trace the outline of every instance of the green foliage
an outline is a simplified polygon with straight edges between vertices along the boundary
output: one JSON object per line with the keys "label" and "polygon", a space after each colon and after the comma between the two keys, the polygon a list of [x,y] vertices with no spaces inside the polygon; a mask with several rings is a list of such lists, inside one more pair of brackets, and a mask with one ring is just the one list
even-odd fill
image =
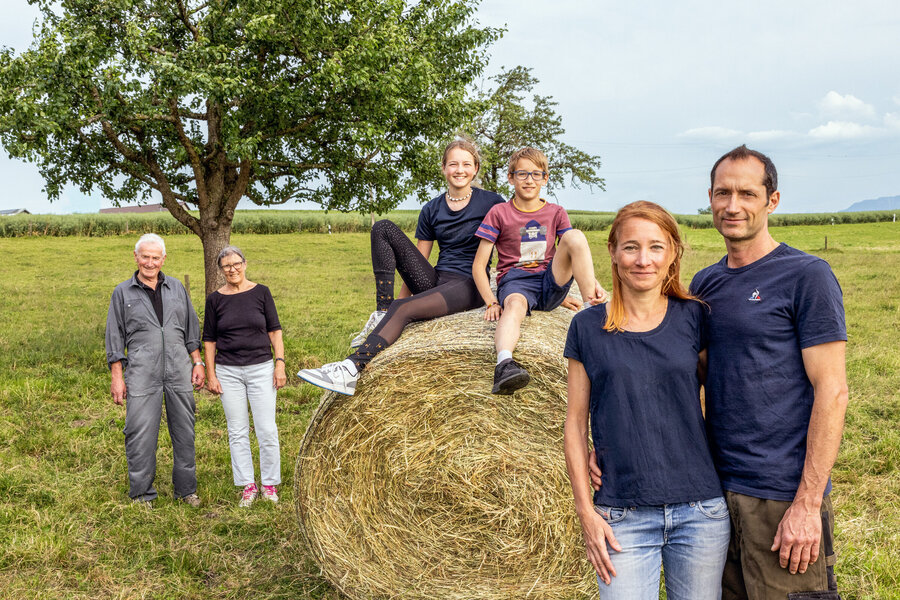
{"label": "green foliage", "polygon": [[[146,199],[153,189],[204,209],[205,203],[249,197],[259,204],[278,204],[294,199],[312,200],[327,208],[385,211],[415,190],[420,179],[432,176],[416,158],[422,149],[441,138],[463,117],[464,91],[484,67],[483,47],[498,36],[497,30],[472,26],[475,1],[417,0],[355,0],[348,2],[297,0],[245,0],[225,2],[154,0],[69,0],[59,7],[53,2],[38,2],[43,14],[32,47],[17,56],[7,47],[0,57],[0,139],[11,155],[38,163],[50,199],[57,199],[65,184],[77,184],[85,193],[96,189],[117,202]],[[221,209],[212,216],[228,216]]]}
{"label": "green foliage", "polygon": [[[170,235],[190,233],[188,229],[167,213],[130,214],[17,215],[0,218],[0,237],[58,236],[84,236],[93,237],[140,234],[152,232],[162,235]],[[319,233],[330,233],[369,232],[373,216],[356,213],[326,212],[305,210],[288,211],[236,210],[232,228],[233,233],[254,234]],[[770,215],[771,226],[816,225],[834,224],[889,222],[893,219],[893,211],[868,211],[870,212]],[[616,213],[574,210],[568,212],[573,227],[586,231],[600,231],[608,229]],[[394,210],[378,217],[390,219],[406,232],[415,231],[418,218],[418,210]],[[708,229],[713,227],[711,215],[675,215],[676,221],[690,229]]]}
{"label": "green foliage", "polygon": [[507,197],[512,196],[512,189],[507,180],[508,160],[515,151],[525,146],[535,147],[547,155],[550,168],[550,177],[547,190],[554,197],[556,188],[565,188],[567,178],[572,187],[578,188],[582,185],[604,189],[604,181],[599,175],[600,157],[590,155],[559,140],[565,132],[561,117],[554,111],[557,104],[550,96],[532,95],[530,110],[526,105],[525,96],[540,82],[531,73],[531,69],[518,66],[490,78],[497,85],[494,89],[478,96],[476,102],[480,110],[470,127],[482,155],[481,177],[485,189],[496,191]]}
{"label": "green foliage", "polygon": [[[776,227],[818,225],[829,225],[863,223],[890,222],[894,220],[895,211],[863,211],[859,212],[819,213],[802,213],[798,214],[786,213],[782,214],[777,212],[769,215],[769,226]],[[677,222],[684,226],[694,229],[713,228],[712,213],[700,213],[696,215],[675,215]]]}
{"label": "green foliage", "polygon": [[[177,235],[192,232],[166,212],[154,213],[128,214],[18,215],[0,218],[0,237],[62,236],[79,236],[98,237],[120,235],[138,235],[151,232],[163,235]],[[372,221],[372,216],[355,213],[312,211],[293,211],[250,210],[236,212],[231,232],[241,234],[327,233],[369,232]],[[418,210],[399,210],[390,212],[378,218],[389,218],[405,231],[414,231],[418,220]]]}

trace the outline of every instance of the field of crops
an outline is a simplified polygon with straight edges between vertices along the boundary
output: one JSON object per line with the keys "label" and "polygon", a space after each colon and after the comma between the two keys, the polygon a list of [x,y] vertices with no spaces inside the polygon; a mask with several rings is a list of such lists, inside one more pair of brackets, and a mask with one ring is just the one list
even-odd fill
{"label": "field of crops", "polygon": [[[0,217],[0,237],[59,236],[82,236],[95,237],[138,234],[153,232],[163,235],[187,234],[192,233],[167,212],[156,213],[120,214],[24,215]],[[295,210],[237,210],[233,226],[233,234],[267,234],[368,232],[374,217],[369,214]],[[772,214],[770,224],[777,226],[804,225],[830,225],[856,223],[889,222],[895,218],[892,211],[873,211],[867,212],[796,214]],[[615,213],[569,210],[570,219],[574,227],[587,231],[601,231],[608,227]],[[406,231],[413,232],[416,226],[418,210],[397,210],[375,218],[389,218]],[[676,215],[678,222],[687,228],[700,229],[712,227],[711,215]]]}

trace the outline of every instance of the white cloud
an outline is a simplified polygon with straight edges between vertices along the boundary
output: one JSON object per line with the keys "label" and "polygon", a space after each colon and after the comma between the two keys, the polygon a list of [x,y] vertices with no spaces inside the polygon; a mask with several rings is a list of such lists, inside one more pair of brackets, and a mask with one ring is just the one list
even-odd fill
{"label": "white cloud", "polygon": [[826,140],[841,140],[858,139],[870,137],[875,137],[883,133],[883,129],[878,128],[867,125],[862,125],[854,122],[840,121],[829,121],[827,124],[819,126],[809,131],[808,135],[811,137]]}
{"label": "white cloud", "polygon": [[797,137],[799,135],[796,132],[787,130],[768,130],[762,131],[751,132],[746,135],[748,139],[755,142],[763,142],[778,141]]}
{"label": "white cloud", "polygon": [[829,91],[819,103],[820,110],[825,117],[846,118],[856,118],[871,119],[875,118],[876,114],[875,108],[850,94],[842,95],[834,91]]}
{"label": "white cloud", "polygon": [[900,132],[900,113],[886,113],[884,117],[884,124],[889,130],[894,131]]}
{"label": "white cloud", "polygon": [[716,126],[709,126],[705,127],[693,128],[679,134],[680,137],[687,137],[700,139],[717,140],[726,140],[741,136],[743,132],[733,129]]}
{"label": "white cloud", "polygon": [[895,104],[900,105],[900,95],[897,95],[892,98],[892,99]]}

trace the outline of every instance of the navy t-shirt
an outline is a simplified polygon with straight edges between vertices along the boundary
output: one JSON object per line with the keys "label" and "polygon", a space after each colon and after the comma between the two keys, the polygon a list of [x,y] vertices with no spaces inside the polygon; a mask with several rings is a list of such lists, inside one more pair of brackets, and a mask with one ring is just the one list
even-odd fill
{"label": "navy t-shirt", "polygon": [[590,428],[599,466],[603,472],[603,485],[594,495],[594,503],[611,506],[643,506],[702,500],[720,496],[722,491],[708,448],[699,396],[700,383],[697,374],[698,354],[703,348],[701,321],[705,307],[697,301],[669,298],[665,318],[655,329],[644,332],[610,332],[603,329],[607,314],[605,305],[597,305],[576,314],[569,328],[565,356],[582,362],[590,382]]}
{"label": "navy t-shirt", "polygon": [[233,366],[249,366],[272,360],[271,341],[267,333],[282,329],[270,290],[264,285],[258,284],[249,290],[235,294],[222,294],[216,291],[207,296],[202,340],[216,342],[216,354],[215,359],[218,364]]}
{"label": "navy t-shirt", "polygon": [[782,244],[769,254],[752,264],[733,269],[727,267],[727,257],[699,272],[692,281],[691,290],[711,306],[708,324],[708,372],[706,386],[706,415],[711,449],[723,486],[727,490],[763,499],[792,501],[799,485],[806,454],[807,435],[814,395],[803,364],[801,350],[819,344],[847,339],[841,288],[828,264],[821,259]]}
{"label": "navy t-shirt", "polygon": [[465,208],[458,211],[450,210],[443,194],[429,201],[421,210],[415,235],[418,240],[437,241],[439,248],[439,255],[435,270],[452,272],[472,277],[472,264],[480,242],[474,234],[492,206],[505,202],[502,196],[496,193],[472,187],[472,196]]}

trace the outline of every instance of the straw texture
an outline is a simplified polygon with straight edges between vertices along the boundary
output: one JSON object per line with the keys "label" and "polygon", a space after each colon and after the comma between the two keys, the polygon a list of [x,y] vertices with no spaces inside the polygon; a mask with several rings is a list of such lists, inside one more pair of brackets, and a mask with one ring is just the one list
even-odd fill
{"label": "straw texture", "polygon": [[295,466],[296,506],[301,531],[325,577],[350,598],[459,599],[582,598],[597,590],[590,566],[585,560],[580,528],[574,511],[563,453],[566,384],[563,351],[571,311],[561,308],[549,313],[537,312],[525,320],[515,358],[533,377],[529,386],[509,397],[490,394],[494,366],[493,323],[485,323],[481,309],[409,326],[397,342],[373,360],[363,374],[352,397],[327,393],[312,417]]}

